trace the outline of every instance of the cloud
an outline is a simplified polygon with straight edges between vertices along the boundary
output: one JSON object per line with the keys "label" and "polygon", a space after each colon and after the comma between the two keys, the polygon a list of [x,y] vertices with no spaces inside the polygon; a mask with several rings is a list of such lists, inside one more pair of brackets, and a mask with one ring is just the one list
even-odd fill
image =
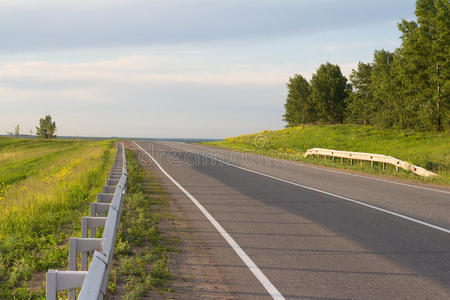
{"label": "cloud", "polygon": [[289,75],[287,71],[270,67],[264,70],[255,66],[234,64],[235,65],[222,65],[211,61],[192,58],[181,58],[165,56],[153,56],[136,56],[120,57],[115,59],[90,62],[72,63],[63,63],[43,61],[4,64],[0,70],[0,80],[4,83],[14,84],[30,82],[42,84],[51,82],[56,86],[64,82],[82,82],[88,85],[90,81],[115,84],[120,83],[134,84],[164,83],[187,83],[209,85],[275,85],[284,82]]}
{"label": "cloud", "polygon": [[371,1],[347,0],[338,1],[328,0],[290,0],[280,1],[258,0],[239,0],[217,1],[201,0],[107,1],[76,1],[72,0],[60,1],[45,0],[38,6],[36,1],[21,1],[17,2],[7,1],[0,11],[0,35],[2,39],[0,51],[6,53],[21,51],[42,51],[56,49],[67,49],[101,47],[118,47],[123,46],[205,42],[232,39],[264,39],[272,37],[309,34],[322,31],[365,25],[373,23],[398,20],[399,12],[412,11],[414,0],[397,0],[393,2],[389,0]]}
{"label": "cloud", "polygon": [[268,127],[280,127],[284,85],[290,73],[285,70],[269,65],[248,65],[241,62],[228,63],[229,59],[224,63],[219,63],[217,57],[208,58],[192,53],[187,58],[174,55],[130,55],[107,60],[99,60],[69,63],[65,62],[37,61],[8,63],[0,66],[0,130],[12,128],[18,123],[24,128],[33,128],[35,121],[49,112],[58,121],[61,135],[99,135],[103,136],[122,135],[126,136],[221,137],[239,133],[240,127],[250,131]]}

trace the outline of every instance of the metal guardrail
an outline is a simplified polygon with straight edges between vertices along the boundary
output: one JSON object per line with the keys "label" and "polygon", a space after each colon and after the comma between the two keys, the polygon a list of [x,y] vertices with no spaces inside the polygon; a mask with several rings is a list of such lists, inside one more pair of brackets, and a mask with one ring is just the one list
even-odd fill
{"label": "metal guardrail", "polygon": [[[123,202],[125,197],[127,177],[126,160],[124,145],[122,143],[118,148],[114,164],[102,192],[97,195],[97,203],[91,203],[91,217],[82,217],[82,238],[69,238],[69,271],[48,270],[46,278],[46,296],[48,300],[56,300],[58,291],[69,289],[69,299],[76,299],[76,288],[82,287],[80,293],[77,299],[81,300],[96,299],[103,299],[106,292],[109,272],[112,260],[114,247],[122,210]],[[96,234],[96,229],[104,226],[103,234],[102,238],[95,238]],[[81,270],[77,271],[77,259],[78,253],[81,253]],[[87,271],[88,252],[93,253],[92,260]],[[90,229],[90,237],[87,237]]]}
{"label": "metal guardrail", "polygon": [[395,158],[391,156],[376,154],[357,152],[344,151],[328,149],[317,148],[313,148],[305,151],[304,157],[311,155],[319,155],[327,157],[332,157],[333,161],[336,157],[341,158],[342,163],[344,158],[350,160],[350,164],[353,164],[353,160],[360,160],[361,165],[363,161],[370,161],[373,168],[373,162],[378,162],[383,164],[383,169],[386,169],[386,164],[390,164],[395,166],[397,171],[401,168],[412,172],[418,175],[427,177],[436,175],[436,174],[423,168],[409,163]]}

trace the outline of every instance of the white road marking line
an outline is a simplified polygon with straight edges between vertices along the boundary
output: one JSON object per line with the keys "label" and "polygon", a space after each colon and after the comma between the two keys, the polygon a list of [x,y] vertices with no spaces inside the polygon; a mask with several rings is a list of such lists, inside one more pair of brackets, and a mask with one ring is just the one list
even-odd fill
{"label": "white road marking line", "polygon": [[[195,153],[217,161],[224,164],[231,166],[253,173],[273,179],[286,183],[307,189],[324,194],[338,198],[343,200],[361,205],[370,208],[389,214],[420,224],[429,227],[446,233],[450,233],[450,230],[445,228],[441,227],[398,213],[385,209],[366,203],[356,200],[328,192],[318,189],[306,186],[293,182],[280,178],[267,174],[249,169],[227,162],[205,154]],[[187,152],[187,151],[172,146],[168,146],[176,149]]]}
{"label": "white road marking line", "polygon": [[179,189],[190,199],[212,224],[238,255],[264,287],[267,291],[272,297],[274,299],[284,300],[285,298],[262,272],[258,267],[236,242],[214,218],[202,205],[199,201],[195,198],[164,170],[158,162],[147,152],[139,145],[134,141],[132,142],[140,148],[143,152],[147,154],[158,167]]}
{"label": "white road marking line", "polygon": [[[411,184],[403,183],[389,180],[356,174],[350,173],[334,170],[330,170],[330,169],[311,166],[303,162],[298,162],[297,161],[298,165],[293,161],[286,160],[274,158],[269,156],[261,155],[262,157],[267,158],[271,160],[285,162],[291,165],[296,166],[300,165],[302,167],[313,169],[340,174],[344,175],[357,177],[384,182],[394,184],[420,189],[448,194],[450,194],[450,191],[447,191],[436,189],[420,186],[416,186]],[[227,151],[253,155],[258,156],[258,154],[250,153],[243,152],[226,149],[219,149],[220,150],[227,150]],[[204,146],[200,146],[209,149],[217,149],[217,148],[210,147]],[[178,142],[181,143],[186,144],[188,143],[182,142]]]}

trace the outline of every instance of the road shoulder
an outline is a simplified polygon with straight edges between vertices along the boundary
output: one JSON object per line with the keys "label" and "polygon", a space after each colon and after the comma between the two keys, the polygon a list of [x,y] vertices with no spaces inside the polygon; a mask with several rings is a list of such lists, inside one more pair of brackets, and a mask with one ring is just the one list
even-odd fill
{"label": "road shoulder", "polygon": [[[161,293],[161,291],[153,291],[148,294],[153,299],[166,299],[167,297],[178,299],[233,299],[229,289],[222,275],[217,268],[209,252],[209,248],[194,231],[182,208],[177,201],[171,192],[172,188],[159,171],[155,168],[154,164],[148,164],[139,153],[136,146],[131,143],[127,143],[127,148],[135,151],[137,159],[143,167],[145,172],[150,174],[161,185],[161,189],[169,197],[167,212],[160,212],[161,218],[158,228],[164,236],[170,239],[176,239],[178,242],[178,249],[169,254],[169,270],[173,276],[173,280],[170,285],[170,289],[174,293]],[[170,214],[170,218],[164,218],[166,214]],[[153,189],[150,185],[149,190]]]}

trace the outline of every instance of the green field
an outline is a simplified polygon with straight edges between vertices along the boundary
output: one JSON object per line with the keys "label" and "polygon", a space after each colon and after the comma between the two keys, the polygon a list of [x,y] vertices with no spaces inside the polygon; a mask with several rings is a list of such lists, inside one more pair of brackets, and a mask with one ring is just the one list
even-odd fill
{"label": "green field", "polygon": [[79,236],[81,216],[88,214],[89,203],[95,200],[96,195],[101,189],[112,165],[115,153],[112,141],[44,140],[36,139],[0,138],[0,299],[44,299],[45,273],[49,268],[65,269],[68,259],[68,237]]}
{"label": "green field", "polygon": [[[339,168],[344,168],[417,180],[441,184],[450,184],[450,132],[415,132],[410,130],[390,129],[381,130],[370,126],[354,125],[331,125],[315,126],[311,125],[272,131],[266,130],[258,133],[227,138],[223,141],[203,143],[207,145],[221,147],[234,150],[278,157],[288,159],[297,160]],[[362,167],[358,164],[351,166],[347,163],[341,164],[332,162],[323,158],[303,158],[304,151],[311,148],[322,148],[382,154],[389,155],[425,168],[438,174],[437,177],[424,178],[403,170],[397,173],[392,166],[383,171],[380,166],[376,166],[372,169],[367,161]]]}

